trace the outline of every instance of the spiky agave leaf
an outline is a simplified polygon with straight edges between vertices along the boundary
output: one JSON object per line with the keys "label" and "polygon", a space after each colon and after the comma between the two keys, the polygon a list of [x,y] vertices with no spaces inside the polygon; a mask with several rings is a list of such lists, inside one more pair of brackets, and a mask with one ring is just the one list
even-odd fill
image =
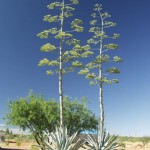
{"label": "spiky agave leaf", "polygon": [[[77,132],[76,132],[71,136],[68,135],[67,127],[62,128],[64,127],[56,127],[55,132],[48,133],[44,133],[45,135],[45,137],[44,142],[48,150],[77,150],[83,145],[85,141],[83,139],[79,139],[76,143],[73,144],[73,142],[75,139],[77,135]],[[51,141],[52,142],[54,146],[51,145]],[[47,140],[48,139],[50,140]]]}
{"label": "spiky agave leaf", "polygon": [[87,141],[89,144],[90,150],[114,150],[120,146],[119,141],[118,136],[111,135],[105,131],[101,134],[100,133],[100,137],[98,138],[93,135],[88,134],[88,138]]}

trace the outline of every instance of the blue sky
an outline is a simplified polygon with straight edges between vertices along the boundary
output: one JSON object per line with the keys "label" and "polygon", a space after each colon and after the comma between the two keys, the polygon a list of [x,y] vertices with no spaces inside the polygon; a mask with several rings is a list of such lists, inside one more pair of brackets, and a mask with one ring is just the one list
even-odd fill
{"label": "blue sky", "polygon": [[[105,114],[106,118],[105,123],[106,127],[110,132],[122,135],[126,135],[141,136],[150,135],[150,122],[149,118],[150,110],[149,108],[150,104],[150,80],[149,75],[150,71],[149,67],[150,61],[149,57],[150,55],[149,45],[150,33],[150,20],[148,16],[150,13],[150,0],[112,0],[100,0],[103,4],[103,9],[110,12],[113,21],[117,22],[117,27],[113,29],[114,32],[122,34],[120,38],[117,42],[120,47],[118,51],[114,53],[124,58],[124,62],[118,66],[121,71],[121,74],[117,76],[120,82],[119,84],[105,86],[104,91]],[[48,98],[54,98],[58,99],[58,77],[50,77],[45,74],[46,68],[37,66],[38,61],[49,54],[43,54],[39,49],[47,41],[39,39],[36,35],[43,30],[48,28],[49,24],[42,21],[44,15],[49,14],[49,10],[45,7],[52,1],[48,0],[12,0],[1,0],[0,3],[0,124],[4,124],[3,118],[9,107],[7,107],[9,100],[14,100],[21,96],[27,96],[29,89],[33,89],[34,92],[42,94]],[[88,106],[97,116],[99,112],[98,101],[98,88],[89,86],[88,81],[82,77],[72,73],[64,76],[64,94],[74,98],[76,97],[80,99],[82,96],[86,96],[89,101]],[[90,14],[92,13],[93,5],[99,1],[97,0],[80,0],[80,5],[77,6],[75,13],[75,17],[78,17],[84,21],[85,27],[85,32],[80,34],[81,40],[85,43],[86,41],[86,37],[90,35],[86,32],[89,28]]]}

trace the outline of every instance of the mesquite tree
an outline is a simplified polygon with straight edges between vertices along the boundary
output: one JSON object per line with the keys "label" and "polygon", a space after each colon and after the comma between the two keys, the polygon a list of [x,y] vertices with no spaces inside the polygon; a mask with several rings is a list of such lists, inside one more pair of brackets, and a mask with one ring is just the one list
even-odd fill
{"label": "mesquite tree", "polygon": [[100,114],[100,117],[99,128],[100,129],[99,136],[100,139],[100,133],[103,133],[104,131],[104,113],[103,94],[103,85],[104,83],[109,84],[114,83],[118,83],[118,80],[116,79],[111,79],[107,77],[108,75],[113,74],[118,74],[121,72],[115,67],[107,67],[107,65],[105,67],[105,63],[110,65],[111,62],[114,65],[115,62],[120,62],[124,61],[120,58],[121,57],[115,56],[113,58],[109,55],[104,53],[118,49],[118,45],[110,42],[113,39],[117,39],[119,36],[119,34],[114,34],[111,36],[108,35],[107,32],[109,28],[116,26],[116,23],[107,20],[111,17],[108,12],[102,12],[102,5],[100,4],[96,4],[94,8],[94,10],[95,12],[91,15],[93,18],[92,22],[91,20],[90,23],[91,27],[89,31],[89,32],[93,33],[93,34],[92,38],[88,40],[88,44],[93,44],[91,49],[94,53],[95,56],[96,54],[96,58],[87,64],[85,68],[80,70],[79,74],[85,74],[87,79],[88,79],[92,80],[90,82],[91,85],[98,85],[99,87]]}
{"label": "mesquite tree", "polygon": [[71,18],[73,15],[73,11],[76,9],[72,6],[78,4],[78,0],[61,0],[59,1],[53,2],[48,5],[48,9],[52,10],[51,13],[53,15],[48,15],[44,16],[44,21],[50,22],[51,26],[54,25],[54,27],[46,30],[38,34],[38,37],[43,38],[49,39],[50,43],[47,43],[41,47],[41,51],[44,52],[55,53],[55,58],[49,58],[51,59],[46,58],[42,59],[39,63],[39,66],[47,65],[48,66],[53,67],[51,70],[47,71],[48,76],[49,75],[58,75],[59,77],[59,90],[60,110],[60,126],[63,126],[64,119],[63,116],[63,75],[69,72],[73,72],[75,67],[77,67],[82,68],[83,66],[81,62],[78,59],[82,57],[88,57],[88,56],[93,53],[90,51],[90,47],[88,45],[82,46],[80,46],[80,40],[74,38],[73,33],[76,32],[81,32],[85,29],[82,26],[82,20],[78,19],[71,20],[70,16]]}
{"label": "mesquite tree", "polygon": [[[59,126],[59,103],[58,103],[53,99],[46,100],[43,96],[30,92],[28,96],[18,98],[12,101],[10,101],[8,111],[5,117],[7,124],[11,125],[16,126],[23,130],[29,130],[32,134],[36,141],[38,145],[43,145],[43,140],[44,138],[43,131],[48,131],[49,133],[55,130],[56,125]],[[65,96],[64,99],[64,110],[65,124],[70,132],[68,132],[70,136],[71,135],[77,131],[81,132],[79,131],[86,130],[95,130],[98,124],[98,121],[94,114],[89,110],[87,108],[87,102],[83,97],[82,101],[76,100],[72,100]],[[11,137],[11,133],[7,130],[5,131],[7,131],[6,135],[10,135],[7,137]]]}

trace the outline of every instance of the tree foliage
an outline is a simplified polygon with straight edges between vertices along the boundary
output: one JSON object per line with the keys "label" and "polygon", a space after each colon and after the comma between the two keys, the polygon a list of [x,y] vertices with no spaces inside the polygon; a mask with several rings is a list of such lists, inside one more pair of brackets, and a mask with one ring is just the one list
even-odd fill
{"label": "tree foliage", "polygon": [[[59,126],[59,103],[52,99],[47,101],[45,100],[43,96],[39,96],[34,94],[35,93],[31,93],[26,97],[24,98],[22,97],[14,101],[10,102],[9,107],[9,111],[6,116],[5,118],[9,124],[17,126],[21,129],[26,130],[24,129],[29,129],[35,138],[38,144],[41,145],[43,142],[43,131],[51,133],[55,128],[56,125]],[[68,128],[68,132],[69,130],[71,135],[74,131],[89,130],[96,129],[98,122],[94,114],[89,110],[87,108],[85,99],[80,102],[76,100],[71,101],[68,97],[64,97],[64,109],[65,123]]]}

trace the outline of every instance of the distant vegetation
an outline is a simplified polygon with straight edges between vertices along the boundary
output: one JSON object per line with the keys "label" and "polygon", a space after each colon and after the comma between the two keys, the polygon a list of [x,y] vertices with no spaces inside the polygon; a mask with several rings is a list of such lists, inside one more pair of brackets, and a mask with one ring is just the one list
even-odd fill
{"label": "distant vegetation", "polygon": [[150,137],[149,136],[139,137],[134,137],[130,136],[132,137],[124,136],[120,136],[120,138],[119,138],[121,142],[142,142],[146,144],[149,142],[150,142]]}

